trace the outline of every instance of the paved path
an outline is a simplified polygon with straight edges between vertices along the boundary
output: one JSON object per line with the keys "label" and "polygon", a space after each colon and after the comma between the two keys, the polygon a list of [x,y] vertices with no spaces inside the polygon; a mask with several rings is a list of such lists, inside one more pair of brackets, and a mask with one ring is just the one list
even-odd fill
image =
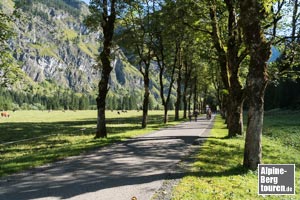
{"label": "paved path", "polygon": [[134,195],[139,200],[149,200],[157,190],[161,187],[164,180],[167,176],[170,169],[180,161],[188,151],[188,147],[197,139],[206,138],[212,123],[213,122],[199,118],[198,122],[188,122],[169,128],[158,131],[117,144],[102,148],[83,155],[71,157],[55,163],[22,173],[0,179],[0,200],[26,200],[30,199],[47,200],[67,199],[78,200],[130,200]]}

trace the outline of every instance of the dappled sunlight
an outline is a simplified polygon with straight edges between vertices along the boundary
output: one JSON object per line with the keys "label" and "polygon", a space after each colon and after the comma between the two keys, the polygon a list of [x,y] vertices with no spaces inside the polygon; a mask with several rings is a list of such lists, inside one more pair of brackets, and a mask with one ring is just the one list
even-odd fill
{"label": "dappled sunlight", "polygon": [[[50,112],[46,111],[16,111],[13,115],[6,123],[0,123],[0,129],[5,131],[0,134],[1,141],[0,148],[0,176],[17,171],[57,160],[68,156],[77,155],[81,152],[100,147],[117,141],[121,141],[165,127],[162,121],[163,118],[162,111],[149,111],[149,123],[147,129],[142,129],[140,124],[141,120],[141,112],[129,111],[127,113],[117,114],[117,112],[108,112],[107,125],[108,133],[108,138],[104,139],[94,139],[96,128],[96,117],[94,118],[96,111],[76,111],[78,112],[68,111],[64,112],[60,111],[54,111]],[[8,163],[12,163],[18,167],[7,166]],[[170,118],[173,119],[172,115]]]}
{"label": "dappled sunlight", "polygon": [[[174,199],[178,200],[185,199],[252,199],[298,199],[299,195],[299,188],[296,187],[296,196],[282,197],[284,196],[260,196],[257,194],[258,190],[257,185],[257,171],[249,171],[243,168],[242,164],[243,160],[244,142],[244,137],[226,138],[227,130],[223,128],[226,126],[221,118],[217,117],[212,131],[212,135],[202,146],[199,152],[195,155],[193,155],[193,163],[187,167],[188,172],[187,176],[183,178],[179,185],[174,188]],[[300,163],[299,152],[295,146],[287,145],[279,139],[274,140],[269,134],[268,137],[263,137],[262,141],[263,155],[263,163],[268,164],[285,164],[289,163],[296,164],[296,177],[299,176]],[[284,131],[291,130],[282,123],[279,127]],[[275,128],[266,123],[265,129],[269,130],[270,129],[275,130]],[[300,180],[296,178],[296,185]],[[271,120],[267,118],[266,121]],[[279,121],[275,122],[280,124]],[[295,142],[299,143],[299,140]]]}
{"label": "dappled sunlight", "polygon": [[[1,186],[6,188],[0,192],[1,195],[8,199],[13,197],[21,200],[31,198],[59,198],[63,199],[82,196],[87,193],[96,193],[106,194],[107,191],[118,191],[121,195],[123,190],[127,191],[129,187],[134,191],[152,190],[147,195],[153,194],[155,190],[159,188],[161,182],[169,176],[170,172],[183,157],[188,153],[190,146],[194,146],[194,142],[201,135],[206,140],[209,129],[205,128],[209,125],[200,123],[193,124],[192,128],[186,129],[191,123],[185,123],[186,126],[178,125],[177,129],[173,128],[167,128],[139,137],[129,139],[124,142],[120,142],[101,148],[96,148],[88,153],[63,159],[51,164],[36,168],[22,173],[4,177],[6,187],[2,184]],[[113,134],[107,138],[90,140],[83,145],[83,143],[72,142],[68,145],[64,145],[59,148],[54,148],[46,150],[34,155],[27,155],[21,158],[17,162],[27,166],[31,160],[54,159],[59,159],[61,154],[73,153],[80,150],[83,146],[87,146],[96,144],[97,147],[101,144],[117,141]],[[184,175],[182,172],[175,172],[174,177],[169,178],[178,178]],[[19,170],[16,165],[10,166],[12,170]],[[50,139],[49,144],[56,140]],[[118,133],[114,135],[118,138]],[[48,191],[46,193],[38,191]],[[110,192],[110,196],[115,194]],[[47,145],[46,143],[41,146]],[[35,156],[34,158],[29,156]]]}

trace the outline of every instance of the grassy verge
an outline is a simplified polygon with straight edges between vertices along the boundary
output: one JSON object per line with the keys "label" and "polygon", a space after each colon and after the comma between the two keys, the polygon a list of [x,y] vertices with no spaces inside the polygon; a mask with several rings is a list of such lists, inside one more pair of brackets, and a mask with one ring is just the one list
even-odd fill
{"label": "grassy verge", "polygon": [[[245,171],[242,166],[244,143],[244,137],[230,139],[226,139],[227,130],[222,120],[218,115],[211,133],[211,137],[203,145],[199,153],[195,156],[195,160],[187,176],[182,179],[178,186],[173,189],[173,199],[178,200],[234,199],[238,200],[243,199],[251,200],[260,199],[300,199],[300,163],[299,140],[300,124],[296,122],[300,117],[299,113],[290,114],[285,116],[284,120],[276,117],[273,113],[265,116],[265,129],[263,139],[263,162],[266,164],[296,164],[296,195],[274,196],[258,196],[257,171]],[[298,141],[289,138],[298,138]],[[297,136],[292,136],[296,134]]]}
{"label": "grassy verge", "polygon": [[[94,135],[96,126],[96,111],[79,111],[75,112],[71,111],[64,112],[60,111],[54,111],[49,113],[45,111],[20,111],[12,113],[10,118],[0,118],[0,176],[6,175],[48,163],[70,156],[77,155],[86,151],[110,144],[153,131],[164,127],[162,111],[153,111],[149,112],[148,127],[145,129],[141,129],[141,112],[129,111],[126,113],[117,114],[117,112],[107,112],[107,126],[109,134],[107,139],[94,139]],[[179,122],[174,122],[174,116],[170,115],[170,123],[167,125],[173,125]]]}

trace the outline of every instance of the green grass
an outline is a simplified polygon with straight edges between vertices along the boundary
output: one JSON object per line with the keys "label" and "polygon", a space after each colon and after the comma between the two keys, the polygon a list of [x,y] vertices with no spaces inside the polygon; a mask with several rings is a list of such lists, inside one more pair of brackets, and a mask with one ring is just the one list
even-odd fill
{"label": "green grass", "polygon": [[67,40],[72,40],[78,36],[77,32],[72,29],[66,29],[62,30],[64,31],[64,39]]}
{"label": "green grass", "polygon": [[95,57],[96,53],[97,54],[99,46],[97,43],[93,44],[94,43],[85,43],[81,41],[78,43],[78,47],[84,52],[91,57]]}
{"label": "green grass", "polygon": [[[11,114],[11,118],[0,118],[0,174],[2,176],[17,172],[33,167],[42,165],[48,163],[70,156],[77,155],[86,151],[106,145],[150,132],[164,127],[162,111],[149,111],[148,129],[141,129],[141,118],[142,112],[129,111],[120,115],[115,112],[107,111],[107,127],[109,134],[107,139],[94,139],[96,127],[96,111],[79,111],[75,112],[71,111],[64,112],[60,111],[55,111],[48,113],[48,111],[18,111]],[[170,114],[170,123],[167,125],[173,125],[179,122],[171,121],[175,118]],[[9,142],[20,141],[15,143]]]}
{"label": "green grass", "polygon": [[265,117],[264,124],[265,124],[263,134],[269,138],[280,142],[284,145],[288,147],[293,147],[299,151],[300,151],[300,111],[296,112],[292,112],[287,110],[279,111],[275,110],[273,111],[269,111],[265,113]]}
{"label": "green grass", "polygon": [[299,139],[300,125],[299,123],[300,113],[293,112],[280,117],[274,115],[283,113],[266,114],[265,121],[263,139],[262,137],[263,149],[263,163],[268,164],[296,164],[296,195],[272,196],[258,196],[258,182],[257,171],[247,171],[242,167],[244,143],[244,137],[230,139],[226,138],[227,134],[227,130],[222,119],[218,116],[211,132],[211,136],[203,145],[198,153],[194,157],[195,161],[189,169],[189,172],[173,190],[173,199],[178,200],[234,199],[238,200],[245,199],[249,200],[262,199],[300,199],[300,192],[299,188],[300,182],[300,164]]}
{"label": "green grass", "polygon": [[59,56],[58,58],[56,51],[57,51],[57,46],[56,46],[52,44],[30,44],[31,47],[37,49],[39,52],[41,56],[48,56],[53,57],[59,60]]}

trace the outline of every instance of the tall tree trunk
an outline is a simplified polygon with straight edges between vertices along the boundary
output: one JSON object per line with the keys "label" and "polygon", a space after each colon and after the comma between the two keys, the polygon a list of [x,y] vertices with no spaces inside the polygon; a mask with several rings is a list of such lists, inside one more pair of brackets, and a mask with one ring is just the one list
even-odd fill
{"label": "tall tree trunk", "polygon": [[241,16],[241,25],[242,27],[246,45],[250,52],[250,58],[249,71],[247,79],[247,94],[249,102],[248,120],[247,127],[246,136],[243,165],[244,167],[252,170],[256,170],[262,159],[262,151],[261,138],[263,126],[264,100],[265,88],[266,88],[268,79],[267,74],[267,62],[270,56],[270,45],[265,39],[261,22],[266,17],[264,7],[259,0],[245,0],[240,2]]}
{"label": "tall tree trunk", "polygon": [[178,76],[177,83],[177,97],[175,105],[175,120],[178,121],[179,119],[179,114],[181,102],[181,96],[182,98],[181,91],[181,73],[180,71]]}
{"label": "tall tree trunk", "polygon": [[239,80],[239,74],[240,62],[239,54],[241,43],[241,38],[239,29],[238,29],[236,13],[235,4],[233,0],[225,0],[225,1],[229,15],[228,18],[228,30],[227,53],[228,64],[229,78],[229,98],[230,100],[228,110],[228,118],[227,122],[228,126],[228,137],[234,137],[238,135],[242,135],[243,131],[243,91],[242,86]]}
{"label": "tall tree trunk", "polygon": [[227,102],[231,105],[227,108],[230,109],[227,111],[228,115],[227,121],[228,131],[228,137],[234,137],[243,133],[243,103],[242,99],[238,97],[236,98],[232,97],[234,98],[230,98],[230,102]]}
{"label": "tall tree trunk", "polygon": [[168,89],[167,97],[165,99],[164,91],[164,87],[163,76],[166,70],[166,66],[167,67],[165,63],[164,47],[161,35],[160,37],[160,47],[158,52],[160,52],[155,55],[156,56],[158,65],[160,70],[159,75],[160,91],[160,95],[162,100],[162,104],[164,107],[165,112],[164,113],[164,123],[166,124],[168,121],[168,117],[167,115],[169,102],[173,85],[175,80],[174,75],[175,75],[175,71],[177,64],[178,57],[177,56],[180,46],[178,42],[176,40],[175,47],[174,58],[173,62],[172,67],[170,78],[170,83]]}
{"label": "tall tree trunk", "polygon": [[168,105],[164,105],[164,124],[167,124],[168,122]]}
{"label": "tall tree trunk", "polygon": [[184,109],[183,118],[186,119],[187,117],[187,112],[188,108],[187,93],[186,88],[184,88],[183,97],[183,111]]}
{"label": "tall tree trunk", "polygon": [[144,91],[143,108],[143,113],[142,124],[142,128],[146,128],[147,126],[148,113],[149,103],[149,93],[150,95],[149,88],[149,82],[150,84],[149,75],[149,67],[148,70],[145,70],[144,77]]}
{"label": "tall tree trunk", "polygon": [[97,107],[98,111],[97,124],[96,138],[102,138],[107,137],[106,123],[105,116],[105,108],[106,102],[105,104],[106,97],[108,90],[107,85],[108,87],[108,82],[109,76],[111,69],[107,69],[102,71],[102,76],[98,86],[99,88],[99,93],[97,99]]}
{"label": "tall tree trunk", "polygon": [[179,50],[178,54],[179,58],[178,60],[179,62],[178,72],[177,83],[177,97],[175,105],[175,120],[178,121],[179,119],[179,112],[181,103],[182,95],[181,91],[181,87],[182,75],[181,77],[182,69],[182,50]]}
{"label": "tall tree trunk", "polygon": [[[111,50],[112,46],[112,40],[114,32],[114,24],[116,17],[115,4],[115,0],[110,1],[110,9],[107,0],[103,0],[103,9],[101,25],[103,30],[104,38],[103,45],[103,49],[100,54],[100,58],[102,65],[101,79],[98,86],[99,86],[97,101],[97,107],[98,111],[97,122],[96,138],[102,138],[107,137],[106,120],[105,115],[106,97],[108,90],[108,84],[110,73],[112,70],[110,59]],[[110,15],[108,14],[110,10]]]}
{"label": "tall tree trunk", "polygon": [[191,102],[192,104],[191,100],[192,102],[193,89],[194,85],[192,84],[189,86],[191,87],[189,92],[190,92],[188,99],[188,111],[191,112]]}
{"label": "tall tree trunk", "polygon": [[[216,6],[212,3],[210,6],[210,15],[212,31],[212,35],[211,35],[213,42],[214,46],[217,51],[218,62],[220,66],[220,73],[222,81],[224,86],[224,90],[226,90],[226,93],[229,93],[229,89],[230,85],[229,80],[228,65],[226,53],[223,43],[221,39],[221,35],[219,27],[217,15],[216,10]],[[223,104],[224,116],[227,124],[228,118],[229,103],[228,105],[229,98],[229,95],[224,93]]]}
{"label": "tall tree trunk", "polygon": [[[188,102],[187,95],[188,97],[188,88],[191,87],[191,84],[188,83],[190,83],[191,75],[192,68],[190,67],[188,67],[187,59],[185,58],[183,63],[184,65],[185,72],[184,75],[184,84],[183,97],[184,113],[183,118],[185,119],[187,118]],[[190,100],[190,97],[189,98]]]}
{"label": "tall tree trunk", "polygon": [[228,16],[228,33],[227,48],[226,52],[221,40],[220,33],[217,16],[216,9],[214,5],[211,6],[210,12],[210,16],[212,21],[214,45],[218,52],[219,61],[221,68],[221,75],[223,83],[229,94],[228,97],[229,103],[226,104],[227,117],[226,120],[228,127],[228,136],[233,137],[237,135],[242,135],[243,131],[242,106],[244,97],[242,87],[239,81],[239,70],[241,61],[244,59],[245,55],[244,53],[239,56],[239,52],[241,45],[241,41],[240,32],[238,28],[237,21],[235,5],[235,1],[229,0],[225,0],[225,1],[229,15]]}
{"label": "tall tree trunk", "polygon": [[193,101],[193,113],[197,108],[198,110],[197,105],[198,101],[196,100],[198,100],[197,87],[197,77],[195,77],[194,81],[195,80],[194,86],[193,90],[194,88],[194,93],[193,93],[194,95],[193,98],[194,96]]}

